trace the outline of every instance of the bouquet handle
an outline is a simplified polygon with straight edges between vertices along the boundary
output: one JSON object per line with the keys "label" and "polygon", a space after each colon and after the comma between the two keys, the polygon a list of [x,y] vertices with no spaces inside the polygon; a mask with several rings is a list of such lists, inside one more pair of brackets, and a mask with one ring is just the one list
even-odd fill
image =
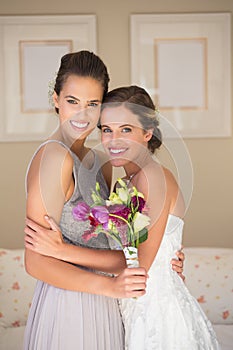
{"label": "bouquet handle", "polygon": [[132,268],[139,267],[138,253],[138,249],[135,247],[130,246],[128,247],[124,247],[123,251],[125,256],[127,267]]}

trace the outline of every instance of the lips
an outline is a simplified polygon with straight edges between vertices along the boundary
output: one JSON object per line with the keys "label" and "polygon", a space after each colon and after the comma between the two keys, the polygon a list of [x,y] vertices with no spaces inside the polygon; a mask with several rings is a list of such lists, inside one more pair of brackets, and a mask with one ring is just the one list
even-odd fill
{"label": "lips", "polygon": [[112,155],[120,155],[124,153],[127,149],[128,148],[109,148],[109,153]]}
{"label": "lips", "polygon": [[79,122],[72,120],[70,122],[71,124],[75,129],[84,130],[88,127],[89,123],[87,122]]}

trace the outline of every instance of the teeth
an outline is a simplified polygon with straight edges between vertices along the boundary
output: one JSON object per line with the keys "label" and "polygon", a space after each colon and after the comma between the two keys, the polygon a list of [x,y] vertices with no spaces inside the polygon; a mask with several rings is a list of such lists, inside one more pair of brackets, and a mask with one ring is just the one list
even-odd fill
{"label": "teeth", "polygon": [[71,124],[76,127],[79,128],[85,128],[89,125],[88,124],[87,122],[83,123],[75,121],[71,121]]}
{"label": "teeth", "polygon": [[118,154],[123,152],[127,149],[123,148],[125,149],[110,149],[109,151],[114,154]]}

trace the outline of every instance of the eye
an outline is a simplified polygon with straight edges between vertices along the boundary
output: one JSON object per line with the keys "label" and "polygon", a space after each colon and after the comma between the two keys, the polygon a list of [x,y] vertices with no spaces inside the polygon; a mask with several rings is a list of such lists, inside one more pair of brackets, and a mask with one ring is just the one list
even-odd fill
{"label": "eye", "polygon": [[111,129],[106,127],[102,127],[104,128],[101,127],[101,131],[103,133],[111,133]]}
{"label": "eye", "polygon": [[73,99],[67,99],[67,102],[70,104],[77,104],[77,101]]}
{"label": "eye", "polygon": [[88,102],[88,107],[94,108],[99,107],[99,103],[97,102],[90,102],[89,104]]}
{"label": "eye", "polygon": [[123,133],[128,133],[132,132],[132,129],[129,127],[124,127],[122,130]]}

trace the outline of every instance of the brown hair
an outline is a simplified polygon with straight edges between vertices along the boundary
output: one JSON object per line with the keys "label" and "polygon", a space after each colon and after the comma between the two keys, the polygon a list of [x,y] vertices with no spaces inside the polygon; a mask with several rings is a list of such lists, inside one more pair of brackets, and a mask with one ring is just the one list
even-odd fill
{"label": "brown hair", "polygon": [[[82,77],[90,77],[98,81],[102,84],[103,90],[103,99],[108,92],[109,75],[106,67],[102,60],[96,55],[92,52],[85,50],[73,53],[69,53],[63,56],[61,59],[60,67],[57,75],[54,90],[59,96],[64,84],[70,75],[76,75]],[[59,110],[55,107],[55,109],[58,114]]]}

